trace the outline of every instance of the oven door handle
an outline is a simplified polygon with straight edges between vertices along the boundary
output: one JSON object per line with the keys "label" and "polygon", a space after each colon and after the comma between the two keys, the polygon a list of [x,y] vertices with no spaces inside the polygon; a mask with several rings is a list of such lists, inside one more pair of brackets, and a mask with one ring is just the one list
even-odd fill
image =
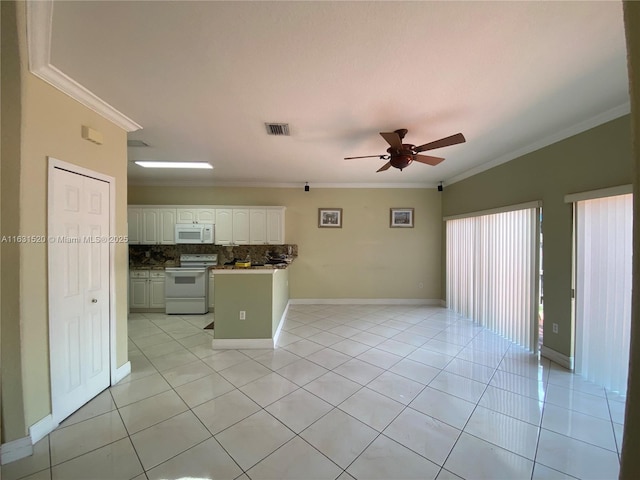
{"label": "oven door handle", "polygon": [[194,276],[194,274],[200,274],[204,275],[205,274],[205,270],[201,269],[193,269],[183,268],[178,271],[165,270],[165,274],[168,275],[176,277]]}

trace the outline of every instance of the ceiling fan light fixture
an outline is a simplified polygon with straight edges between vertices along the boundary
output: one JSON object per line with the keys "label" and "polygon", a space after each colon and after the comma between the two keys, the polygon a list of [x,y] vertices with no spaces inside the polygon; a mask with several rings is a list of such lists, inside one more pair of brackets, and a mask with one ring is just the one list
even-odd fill
{"label": "ceiling fan light fixture", "polygon": [[207,162],[180,162],[158,161],[135,161],[134,163],[142,167],[147,168],[162,168],[185,169],[213,169],[213,166]]}

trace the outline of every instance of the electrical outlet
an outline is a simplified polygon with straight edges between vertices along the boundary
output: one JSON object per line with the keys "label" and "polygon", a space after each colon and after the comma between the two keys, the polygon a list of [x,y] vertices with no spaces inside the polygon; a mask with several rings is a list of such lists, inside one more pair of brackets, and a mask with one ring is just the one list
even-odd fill
{"label": "electrical outlet", "polygon": [[553,323],[552,326],[553,333],[556,334],[558,333],[558,325],[557,323]]}
{"label": "electrical outlet", "polygon": [[246,311],[240,311],[239,314],[239,319],[241,320],[245,320],[246,318]]}
{"label": "electrical outlet", "polygon": [[422,289],[423,287],[424,289],[424,284],[423,282],[419,282],[418,284],[418,288]]}

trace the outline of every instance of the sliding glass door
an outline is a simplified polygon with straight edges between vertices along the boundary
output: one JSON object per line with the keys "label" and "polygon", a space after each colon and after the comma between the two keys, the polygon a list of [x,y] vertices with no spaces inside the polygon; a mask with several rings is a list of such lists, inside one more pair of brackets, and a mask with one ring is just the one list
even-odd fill
{"label": "sliding glass door", "polygon": [[628,366],[631,314],[632,262],[632,224],[633,218],[632,193],[578,201],[574,203],[575,218],[576,246],[575,346],[575,371],[589,380],[621,394],[626,393]]}
{"label": "sliding glass door", "polygon": [[447,241],[446,251],[447,307],[502,335],[506,338],[532,351],[537,352],[539,253],[540,223],[540,209],[537,203],[520,205],[493,212],[483,212],[471,216],[445,218]]}

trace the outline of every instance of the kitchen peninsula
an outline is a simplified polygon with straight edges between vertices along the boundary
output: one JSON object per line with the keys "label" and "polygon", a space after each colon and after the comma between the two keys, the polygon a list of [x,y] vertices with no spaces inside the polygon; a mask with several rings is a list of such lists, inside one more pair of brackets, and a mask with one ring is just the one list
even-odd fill
{"label": "kitchen peninsula", "polygon": [[260,348],[274,348],[275,341],[281,321],[286,314],[289,298],[288,277],[289,279],[288,263],[277,266],[266,265],[243,268],[228,266],[211,267],[215,274],[215,316],[214,338],[212,344],[213,349]]}

